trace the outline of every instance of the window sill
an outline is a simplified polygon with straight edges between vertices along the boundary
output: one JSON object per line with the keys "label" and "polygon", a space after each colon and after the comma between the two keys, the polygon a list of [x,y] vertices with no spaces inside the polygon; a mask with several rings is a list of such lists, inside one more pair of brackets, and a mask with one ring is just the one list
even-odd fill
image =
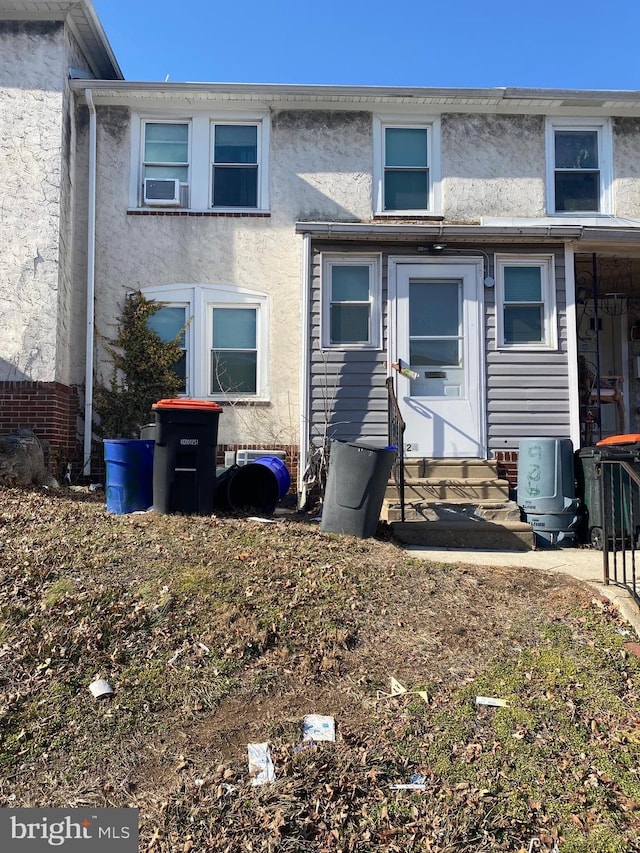
{"label": "window sill", "polygon": [[553,344],[544,344],[500,344],[496,345],[496,351],[499,352],[547,352],[560,352],[558,346]]}
{"label": "window sill", "polygon": [[218,398],[213,397],[209,398],[223,407],[248,406],[257,406],[264,407],[272,405],[270,399],[261,397],[262,398],[250,397],[235,397]]}
{"label": "window sill", "polygon": [[207,210],[203,211],[186,209],[164,208],[129,208],[126,215],[155,216],[201,217],[246,218],[267,218],[271,215],[269,211],[243,211],[221,210]]}
{"label": "window sill", "polygon": [[590,221],[597,218],[610,219],[616,218],[613,213],[596,212],[592,211],[588,212],[573,212],[564,211],[560,212],[551,212],[546,214],[547,217],[563,220],[571,219],[588,220]]}
{"label": "window sill", "polygon": [[323,352],[360,352],[364,351],[369,352],[381,352],[383,347],[373,344],[323,344],[321,348]]}
{"label": "window sill", "polygon": [[434,213],[422,210],[400,210],[396,211],[374,212],[374,220],[378,219],[382,220],[389,219],[396,219],[400,218],[407,219],[419,219],[423,220],[441,222],[445,220],[445,217]]}

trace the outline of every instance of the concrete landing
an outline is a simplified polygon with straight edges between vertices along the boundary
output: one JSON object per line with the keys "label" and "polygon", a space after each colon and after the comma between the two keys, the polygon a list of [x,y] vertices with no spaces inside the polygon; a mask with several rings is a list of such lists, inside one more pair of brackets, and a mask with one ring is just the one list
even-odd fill
{"label": "concrete landing", "polygon": [[481,549],[499,549],[515,551],[526,551],[534,547],[534,534],[530,525],[519,521],[515,522],[505,521],[499,523],[481,519],[454,520],[393,522],[389,525],[392,533],[401,543],[441,548],[464,549],[471,547]]}

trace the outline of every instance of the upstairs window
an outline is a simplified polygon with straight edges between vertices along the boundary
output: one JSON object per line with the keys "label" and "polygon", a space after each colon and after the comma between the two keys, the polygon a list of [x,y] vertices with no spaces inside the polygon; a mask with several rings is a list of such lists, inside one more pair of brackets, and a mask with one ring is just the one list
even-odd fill
{"label": "upstairs window", "polygon": [[259,184],[259,126],[254,124],[248,125],[235,124],[213,124],[212,202],[212,207],[235,208],[258,208]]}
{"label": "upstairs window", "polygon": [[211,112],[199,110],[187,115],[155,117],[133,114],[131,125],[131,173],[129,179],[129,210],[146,209],[151,213],[163,208],[180,213],[189,211],[219,214],[237,212],[247,216],[269,214],[269,175],[270,117],[264,110]]}
{"label": "upstairs window", "polygon": [[173,123],[161,122],[144,122],[143,160],[143,200],[146,205],[172,205],[189,207],[189,124],[180,122]]}
{"label": "upstairs window", "polygon": [[439,186],[438,161],[438,122],[420,123],[407,123],[377,118],[374,125],[374,142],[376,198],[376,213],[415,214],[435,213],[437,206],[437,193]]}
{"label": "upstairs window", "polygon": [[555,332],[555,296],[552,272],[552,257],[532,257],[504,256],[496,258],[497,290],[496,294],[498,329],[498,346],[509,348],[536,349],[557,347],[557,336]]}
{"label": "upstairs window", "polygon": [[557,119],[548,123],[548,185],[549,211],[555,213],[591,214],[611,212],[611,137],[610,126],[607,121],[589,122]]}
{"label": "upstairs window", "polygon": [[428,141],[427,128],[410,128],[386,127],[384,138],[385,157],[384,170],[384,210],[428,210],[429,190]]}
{"label": "upstairs window", "polygon": [[323,264],[323,346],[343,349],[356,348],[379,348],[381,337],[381,290],[379,257],[353,256],[324,256]]}

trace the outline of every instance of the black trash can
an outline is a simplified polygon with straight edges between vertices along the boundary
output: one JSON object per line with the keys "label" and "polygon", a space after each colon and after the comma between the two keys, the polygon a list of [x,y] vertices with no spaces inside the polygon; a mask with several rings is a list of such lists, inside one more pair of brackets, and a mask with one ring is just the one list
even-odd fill
{"label": "black trash can", "polygon": [[165,514],[175,513],[208,515],[213,512],[216,472],[217,439],[219,418],[222,408],[215,402],[179,398],[158,401],[153,407],[156,417],[155,446],[153,470],[153,506],[156,511]]}
{"label": "black trash can", "polygon": [[395,447],[382,448],[359,442],[345,442],[331,441],[328,475],[321,525],[322,532],[349,534],[363,539],[375,535],[387,485],[396,453]]}
{"label": "black trash can", "polygon": [[[598,549],[603,549],[603,513],[600,468],[600,462],[604,459],[625,461],[637,468],[640,466],[640,444],[634,441],[615,443],[615,440],[606,440],[594,446],[581,448],[576,454],[576,492],[582,503],[582,515],[578,530],[580,540]],[[640,526],[640,510],[636,507],[632,508],[620,495],[620,474],[617,466],[612,469],[612,484],[614,536],[621,541],[617,544],[622,545],[622,530],[637,531]],[[623,439],[627,437],[621,436],[616,438]]]}

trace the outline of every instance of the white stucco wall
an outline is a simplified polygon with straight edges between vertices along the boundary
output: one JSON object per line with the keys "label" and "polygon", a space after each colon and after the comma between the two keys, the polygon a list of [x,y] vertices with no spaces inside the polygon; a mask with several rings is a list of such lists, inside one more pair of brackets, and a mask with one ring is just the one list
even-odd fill
{"label": "white stucco wall", "polygon": [[[254,443],[298,443],[298,379],[300,360],[300,279],[302,240],[293,233],[294,211],[285,212],[274,199],[271,218],[246,218],[207,216],[183,216],[127,215],[130,151],[129,111],[121,108],[99,108],[98,113],[98,178],[96,280],[96,326],[99,335],[112,337],[128,290],[168,284],[224,284],[268,294],[270,300],[269,359],[269,403],[226,406],[220,421],[219,441],[223,443],[235,441]],[[299,184],[297,175],[291,170],[288,178],[280,172],[277,179]],[[291,189],[287,188],[282,198],[291,198]]]}
{"label": "white stucco wall", "polygon": [[545,214],[545,151],[544,118],[540,116],[464,115],[449,114],[442,118],[442,195],[443,213],[448,221],[477,223],[482,216],[539,217]]}
{"label": "white stucco wall", "polygon": [[640,218],[640,119],[634,118],[616,118],[614,122],[613,138],[614,154],[614,210],[617,217]]}
{"label": "white stucco wall", "polygon": [[56,346],[59,279],[61,175],[64,68],[64,39],[62,25],[43,23],[26,24],[3,22],[0,28],[0,223],[0,379],[51,381],[56,379]]}

